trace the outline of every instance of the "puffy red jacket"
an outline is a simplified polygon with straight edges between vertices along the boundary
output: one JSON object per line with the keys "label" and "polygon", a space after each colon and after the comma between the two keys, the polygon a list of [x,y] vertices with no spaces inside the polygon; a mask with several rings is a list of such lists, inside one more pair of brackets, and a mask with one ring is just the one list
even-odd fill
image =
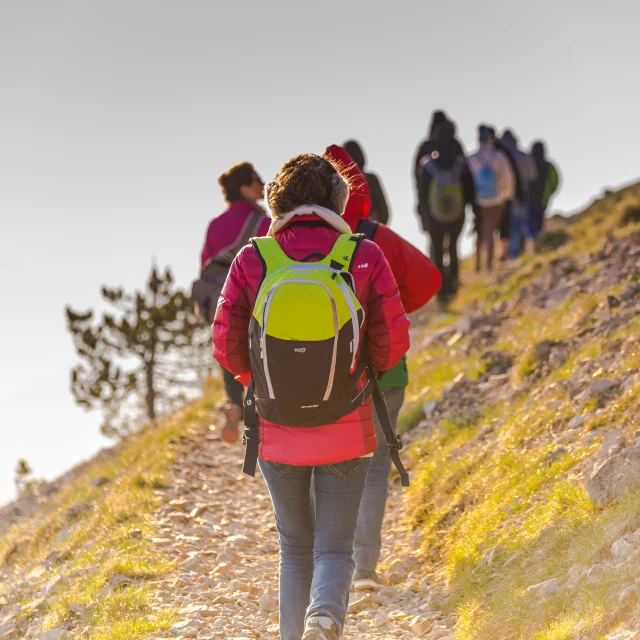
{"label": "puffy red jacket", "polygon": [[[382,223],[378,223],[373,240],[382,250],[390,266],[397,283],[405,311],[410,313],[424,306],[441,288],[442,276],[431,260],[415,247]],[[345,149],[336,145],[330,145],[325,152],[325,156],[337,163],[350,182],[350,194],[343,218],[355,233],[361,220],[368,218],[371,206],[368,186],[364,175]]]}
{"label": "puffy red jacket", "polygon": [[205,265],[210,259],[219,254],[222,250],[236,242],[250,213],[257,210],[264,214],[264,219],[259,226],[255,235],[259,237],[267,234],[270,224],[270,220],[260,207],[251,202],[241,200],[230,203],[229,208],[210,222],[201,256],[201,268]]}
{"label": "puffy red jacket", "polygon": [[[376,451],[377,445],[370,397],[356,410],[343,417],[337,423],[313,428],[301,428],[278,425],[259,418],[259,457],[264,460],[296,465],[315,465],[335,463],[363,456]],[[365,312],[365,321],[361,330],[361,338],[367,337],[369,356],[373,367],[378,370],[387,370],[396,364],[409,348],[409,322],[405,314],[393,274],[380,248],[372,242],[364,240],[360,244],[354,259],[353,273],[357,297]],[[263,274],[262,264],[253,246],[249,245],[242,249],[234,261],[222,292],[212,329],[214,356],[223,367],[236,375],[246,375],[250,370],[250,358],[248,345],[248,326]],[[291,259],[300,261],[314,254],[328,255],[338,236],[337,231],[314,216],[298,218],[275,236],[284,251]],[[296,224],[313,220],[317,225]]]}

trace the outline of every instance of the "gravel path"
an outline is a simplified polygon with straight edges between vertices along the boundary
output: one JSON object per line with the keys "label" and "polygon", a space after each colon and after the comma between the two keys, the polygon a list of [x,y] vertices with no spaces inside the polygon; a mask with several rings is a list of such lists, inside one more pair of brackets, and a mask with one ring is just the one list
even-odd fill
{"label": "gravel path", "polygon": [[[278,544],[271,505],[264,480],[259,475],[253,480],[240,472],[243,448],[222,443],[211,429],[203,433],[193,433],[187,443],[186,450],[174,466],[170,488],[162,491],[163,505],[157,513],[161,536],[153,542],[176,562],[174,570],[158,584],[158,607],[179,607],[181,619],[171,630],[171,636],[187,638],[269,639],[278,638]],[[389,512],[384,533],[386,547],[382,562],[388,569],[385,577],[389,584],[376,594],[353,594],[345,637],[351,639],[395,638],[417,636],[443,639],[449,636],[437,607],[442,604],[435,592],[430,594],[428,582],[420,573],[419,561],[408,549],[408,545],[417,546],[417,539],[408,535],[401,522],[401,489],[395,486],[391,489]]]}

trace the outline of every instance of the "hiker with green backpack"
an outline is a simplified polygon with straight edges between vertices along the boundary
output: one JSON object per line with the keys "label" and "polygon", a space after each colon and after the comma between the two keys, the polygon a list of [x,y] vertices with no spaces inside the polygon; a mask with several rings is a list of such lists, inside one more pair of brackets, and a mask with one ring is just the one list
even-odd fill
{"label": "hiker with green backpack", "polygon": [[[473,177],[464,156],[459,151],[459,146],[454,137],[454,129],[446,123],[439,127],[437,134],[437,149],[422,159],[418,185],[419,189],[419,201],[418,208],[424,230],[428,232],[432,243],[431,257],[443,277],[443,286],[437,297],[444,303],[456,293],[459,285],[459,270],[457,246],[458,239],[464,226],[466,206],[471,205],[475,207],[475,190]],[[445,269],[445,248],[448,256],[448,265]]]}
{"label": "hiker with green backpack", "polygon": [[342,217],[349,194],[348,183],[326,157],[307,153],[288,160],[265,190],[272,219],[268,237],[255,239],[237,254],[223,289],[213,325],[214,357],[235,376],[251,376],[245,404],[246,473],[254,475],[257,460],[271,495],[280,542],[280,637],[284,640],[338,640],[343,632],[354,566],[353,551],[359,507],[372,455],[378,446],[371,402],[380,416],[391,455],[405,486],[409,481],[399,457],[400,441],[392,430],[377,382],[378,372],[392,368],[409,348],[409,326],[393,274],[379,246],[352,231]]}

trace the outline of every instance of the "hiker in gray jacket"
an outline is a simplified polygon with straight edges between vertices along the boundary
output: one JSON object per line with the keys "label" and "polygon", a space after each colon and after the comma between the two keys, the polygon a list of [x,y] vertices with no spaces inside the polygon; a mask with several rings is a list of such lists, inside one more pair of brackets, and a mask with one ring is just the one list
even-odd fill
{"label": "hiker in gray jacket", "polygon": [[477,226],[476,271],[480,272],[482,260],[482,252],[486,250],[487,260],[486,264],[488,271],[492,269],[494,250],[494,234],[499,228],[506,211],[506,203],[513,199],[515,192],[515,177],[506,156],[495,148],[495,138],[490,128],[481,124],[478,129],[479,141],[479,150],[468,158],[468,165],[473,176],[476,194],[477,212]]}

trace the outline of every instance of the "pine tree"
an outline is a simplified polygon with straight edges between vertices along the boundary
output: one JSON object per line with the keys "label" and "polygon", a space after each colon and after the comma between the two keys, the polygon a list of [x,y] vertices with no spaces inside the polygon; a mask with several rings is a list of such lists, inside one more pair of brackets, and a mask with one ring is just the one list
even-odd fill
{"label": "pine tree", "polygon": [[71,371],[71,390],[77,403],[88,409],[101,408],[104,418],[101,429],[105,435],[120,436],[135,430],[145,418],[152,423],[159,415],[171,410],[180,402],[186,401],[200,385],[211,361],[209,350],[209,329],[194,315],[192,303],[184,292],[174,287],[173,277],[169,268],[162,274],[153,267],[143,292],[127,293],[121,288],[101,287],[102,298],[115,309],[115,313],[105,313],[95,327],[93,310],[82,313],[66,308],[67,323],[80,363]]}
{"label": "pine tree", "polygon": [[32,480],[32,470],[28,462],[24,459],[19,459],[16,466],[14,482],[15,484],[18,498],[33,494],[34,493],[36,481]]}

